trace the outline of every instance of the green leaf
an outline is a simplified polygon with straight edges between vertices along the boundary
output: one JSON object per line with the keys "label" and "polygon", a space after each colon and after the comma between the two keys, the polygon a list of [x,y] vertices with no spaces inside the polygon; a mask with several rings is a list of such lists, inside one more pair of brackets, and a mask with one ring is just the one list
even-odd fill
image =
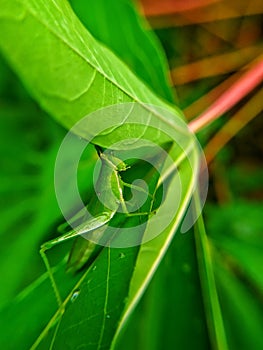
{"label": "green leaf", "polygon": [[[66,299],[66,309],[56,334],[52,342],[55,349],[65,348],[65,339],[67,339],[67,349],[74,349],[81,347],[88,349],[107,349],[109,347],[125,303],[125,296],[127,296],[129,287],[129,281],[131,277],[136,259],[138,248],[122,249],[115,249],[105,248],[92,266],[76,284],[75,289],[79,295],[73,303]],[[47,349],[45,341],[40,348]],[[76,331],[78,335],[76,338]]]}
{"label": "green leaf", "polygon": [[243,281],[239,279],[235,272],[229,270],[229,268],[225,266],[224,257],[216,260],[215,265],[215,272],[217,280],[218,291],[222,309],[226,332],[230,349],[237,349],[239,348],[260,350],[263,346],[262,331],[263,316],[262,295],[261,291],[261,298],[252,290]]}
{"label": "green leaf", "polygon": [[[38,275],[37,267],[32,262],[38,258],[38,245],[60,215],[53,187],[53,173],[52,169],[54,164],[57,150],[63,133],[61,129],[48,120],[39,115],[39,111],[31,102],[30,106],[19,104],[15,107],[7,105],[2,106],[0,113],[1,142],[0,153],[3,167],[0,176],[0,187],[1,199],[0,203],[1,217],[1,237],[0,260],[2,284],[0,295],[1,306],[14,296],[16,292],[30,280]],[[46,130],[52,125],[53,133]],[[26,275],[30,276],[28,281]],[[44,152],[43,145],[46,147]]]}
{"label": "green leaf", "polygon": [[[210,335],[210,339],[212,344],[213,349],[217,349],[228,350],[228,344],[225,332],[225,328],[222,316],[222,313],[218,295],[213,267],[213,261],[214,257],[211,251],[204,224],[202,215],[197,220],[195,227],[195,232],[197,256],[199,265],[200,277],[202,287],[203,291],[207,322]],[[195,203],[197,209],[200,205],[199,197],[195,194]]]}
{"label": "green leaf", "polygon": [[[180,165],[180,174],[184,182],[182,187],[183,191],[179,205],[179,211],[175,214],[171,224],[158,238],[145,244],[140,248],[138,258],[137,257],[138,248],[120,249],[103,249],[84,279],[79,281],[79,285],[74,288],[81,291],[74,306],[69,305],[64,314],[54,339],[49,339],[49,343],[54,344],[55,348],[61,348],[64,343],[66,337],[69,349],[73,349],[82,346],[88,349],[103,348],[109,348],[113,338],[116,340],[124,323],[147,286],[171,241],[191,195],[191,187],[193,183],[189,179],[193,170],[187,158],[182,158]],[[146,178],[149,177],[151,185],[154,189],[156,185],[154,177],[150,174],[146,173]],[[133,235],[141,235],[143,232],[137,229],[134,229]],[[79,337],[77,338],[72,335],[78,330]],[[177,147],[174,147],[170,152],[178,152]],[[41,348],[46,348],[47,344],[44,342]],[[146,171],[139,165],[138,170]],[[134,169],[131,167],[131,171],[134,177]],[[147,228],[143,235],[147,235]]]}
{"label": "green leaf", "polygon": [[[157,97],[114,55],[91,36],[80,23],[67,3],[61,0],[49,2],[32,0],[23,0],[12,2],[0,0],[1,9],[0,20],[0,31],[4,35],[0,37],[0,46],[14,68],[40,104],[64,125],[70,127],[87,114],[114,103],[127,102],[139,102],[142,119],[146,124],[141,128],[133,128],[125,123],[126,115],[118,120],[116,115],[110,117],[115,124],[111,129],[93,142],[105,147],[126,135],[139,138],[146,135],[157,143],[167,142],[167,137],[155,130],[159,127],[174,130],[192,146],[188,133],[181,125],[181,113],[173,109]],[[115,250],[104,249],[91,268],[87,270],[67,296],[65,300],[65,312],[57,328],[46,337],[46,331],[40,334],[34,348],[38,346],[46,348],[52,344],[59,349],[65,342],[65,338],[70,342],[68,347],[74,349],[84,344],[89,348],[109,348],[113,338],[117,339],[119,333],[148,284],[167,249],[184,214],[190,199],[198,165],[198,155],[195,148],[187,153],[175,146],[172,153],[180,168],[174,179],[181,178],[182,186],[179,208],[170,224],[159,237],[143,245],[137,259],[137,247],[127,253],[127,267],[124,263],[120,265],[118,259],[124,257]],[[167,116],[149,104],[161,106],[174,113]],[[80,290],[78,298],[71,305],[70,300],[76,288]],[[152,131],[148,124],[148,119],[155,120],[156,129]],[[80,332],[78,337],[71,338],[72,328]],[[82,129],[78,134],[86,136],[87,129]],[[194,162],[190,165],[188,157],[190,152]],[[50,325],[54,326],[58,315],[55,315]],[[59,286],[60,290],[64,291],[63,280]],[[87,328],[94,331],[87,334]],[[113,320],[110,324],[107,315]],[[133,272],[135,261],[137,266]],[[93,123],[99,123],[96,118]],[[67,276],[65,281],[71,278]]]}
{"label": "green leaf", "polygon": [[261,219],[263,209],[262,204],[257,202],[236,201],[220,208],[209,205],[206,210],[208,215],[207,225],[210,231],[210,238],[212,243],[229,264],[235,266],[248,282],[248,280],[259,290],[263,290],[263,279],[261,267],[263,263],[262,251],[263,247],[262,234],[263,228],[262,217]]}
{"label": "green leaf", "polygon": [[[226,331],[231,348],[245,347],[251,347],[254,349],[262,349],[261,325],[263,320],[262,313],[263,309],[262,296],[263,285],[262,270],[263,259],[262,254],[263,243],[262,242],[262,204],[255,202],[236,201],[220,208],[216,208],[211,205],[207,208],[208,218],[208,226],[211,232],[211,244],[216,253],[215,258],[215,265],[219,295],[222,306],[224,320],[226,327]],[[241,328],[240,320],[243,320]],[[224,228],[221,226],[224,222]]]}
{"label": "green leaf", "polygon": [[[6,349],[19,349],[23,350],[29,349],[35,340],[43,330],[56,311],[57,307],[56,299],[54,297],[54,293],[51,287],[49,278],[47,272],[44,275],[37,279],[19,294],[7,305],[0,311],[0,325],[2,330],[1,334],[0,343],[1,348]],[[65,261],[64,261],[54,269],[55,278],[62,287],[60,291],[64,298],[70,291],[74,282],[72,279],[65,279]],[[16,333],[14,337],[14,329],[16,329]]]}
{"label": "green leaf", "polygon": [[[154,239],[143,244],[140,249],[133,276],[131,282],[129,295],[124,312],[120,321],[118,329],[115,336],[113,344],[116,342],[125,324],[141,297],[145,291],[155,272],[162,260],[174,237],[174,235],[184,215],[192,193],[195,174],[198,168],[198,153],[196,149],[192,149],[192,154],[194,161],[190,163],[188,158],[183,158],[180,163],[180,172],[176,175],[174,175],[174,180],[177,175],[180,176],[182,191],[178,208],[174,215],[173,219],[166,229]],[[170,154],[177,151],[175,146],[170,152]]]}
{"label": "green leaf", "polygon": [[[41,279],[30,287],[8,307],[4,309],[1,318],[2,322],[1,326],[4,331],[0,343],[5,347],[13,330],[14,322],[8,322],[4,321],[14,318],[14,314],[18,313],[21,317],[15,318],[15,325],[19,328],[19,332],[9,348],[17,348],[19,344],[25,344],[25,349],[34,344],[33,348],[49,348],[51,342],[60,349],[66,338],[69,347],[74,349],[81,343],[86,343],[88,348],[93,348],[92,343],[108,348],[116,328],[128,293],[129,285],[139,247],[122,249],[113,249],[105,248],[92,265],[84,273],[76,275],[73,280],[71,275],[65,273],[65,264],[56,267],[55,279],[57,283],[64,302],[65,310],[61,323],[56,331],[57,309],[54,305],[55,298],[51,289],[51,284],[47,285],[45,277]],[[34,326],[26,330],[23,325],[34,322]],[[71,331],[76,332],[77,328],[80,337],[71,337]],[[77,289],[79,295],[72,303],[72,296]],[[63,246],[59,246],[60,255],[66,251]],[[22,312],[28,308],[30,312]],[[87,330],[92,331],[92,334],[87,333]],[[49,285],[49,292],[47,296],[47,289]],[[141,234],[137,229],[137,234]]]}
{"label": "green leaf", "polygon": [[[17,0],[13,2],[1,0],[0,28],[1,32],[0,47],[15,70],[33,95],[45,110],[55,117],[65,126],[69,128],[86,115],[100,108],[118,103],[129,102],[138,102],[141,108],[142,117],[146,125],[149,118],[158,120],[159,124],[167,126],[173,129],[178,129],[177,120],[181,120],[182,114],[159,99],[110,51],[95,40],[82,25],[67,2],[60,0],[49,2],[42,0]],[[120,130],[125,120],[125,115],[121,120],[116,122],[116,126],[110,130],[110,137],[106,134],[94,142],[106,148],[115,140],[114,131],[124,134],[130,131],[126,125]],[[170,120],[163,119],[162,113],[154,108],[149,107],[146,103],[164,107],[174,113]],[[79,129],[79,134],[86,137],[89,128]],[[155,138],[159,144],[165,141],[159,135]],[[133,137],[140,137],[142,132],[140,129]],[[145,128],[144,133],[149,129]]]}
{"label": "green leaf", "polygon": [[[55,195],[53,170],[55,165],[56,155],[65,132],[61,127],[48,118],[30,101],[29,103],[18,103],[15,107],[6,103],[1,106],[0,114],[1,142],[0,151],[2,166],[2,170],[0,174],[0,193],[1,227],[0,238],[1,244],[0,265],[2,280],[2,287],[0,293],[0,306],[4,305],[22,288],[37,277],[44,267],[38,253],[40,244],[46,236],[56,232],[55,225],[62,216]],[[89,158],[89,166],[80,170],[79,183],[82,189],[85,182],[86,192],[92,180],[88,181],[85,176],[94,163],[94,150],[90,148],[85,156]]]}
{"label": "green leaf", "polygon": [[[65,309],[62,320],[59,324],[59,328],[55,329],[58,316],[53,301],[50,307],[46,294],[47,283],[33,285],[26,294],[27,298],[21,298],[3,310],[1,327],[5,330],[1,342],[5,345],[9,339],[4,336],[11,333],[13,328],[13,322],[5,322],[5,318],[12,319],[15,312],[24,315],[16,319],[16,325],[20,330],[18,337],[9,348],[17,348],[17,344],[35,344],[32,349],[38,348],[45,349],[52,343],[55,349],[60,349],[67,339],[68,349],[74,349],[84,344],[87,349],[100,348],[109,348],[113,337],[118,335],[124,321],[133,309],[136,302],[145,289],[166,250],[183,213],[191,192],[189,188],[189,178],[192,174],[192,170],[186,158],[180,164],[187,186],[182,194],[179,213],[165,233],[154,240],[144,245],[140,252],[140,256],[134,269],[139,247],[120,249],[104,249],[88,270],[84,271],[84,275],[77,275],[73,281],[71,275],[66,275],[63,270],[59,269],[55,277],[64,301]],[[27,314],[29,323],[38,318],[41,322],[37,322],[32,329],[26,331],[23,325],[19,326],[19,322],[27,323]],[[71,303],[73,293],[78,292],[78,297]],[[28,314],[21,311],[27,307],[31,309]],[[49,297],[54,301],[56,297],[49,293]],[[133,275],[135,277],[130,289],[130,282]],[[136,230],[133,234],[142,234]],[[78,338],[72,335],[78,332]],[[62,250],[60,246],[54,250]],[[150,179],[155,179],[150,173]],[[140,172],[145,168],[139,167]],[[63,249],[60,255],[67,250]],[[122,309],[126,306],[124,314]]]}
{"label": "green leaf", "polygon": [[163,260],[157,270],[145,294],[129,320],[126,328],[117,343],[116,349],[123,349],[130,350],[134,349],[143,350],[154,350],[178,348],[181,349],[206,349],[210,348],[210,343],[208,335],[198,271],[193,230],[183,235],[178,232],[175,236]]}
{"label": "green leaf", "polygon": [[261,325],[263,320],[262,287],[262,265],[263,261],[262,254],[262,206],[258,203],[240,201],[236,201],[220,207],[209,204],[206,208],[207,226],[209,231],[208,246],[212,259],[217,291],[227,340],[230,349],[245,348],[262,349],[262,335]]}
{"label": "green leaf", "polygon": [[159,95],[172,102],[174,101],[171,88],[168,79],[168,66],[163,49],[153,31],[151,31],[148,25],[143,17],[139,15],[132,1],[128,0],[95,0],[91,1],[79,0],[71,0],[70,2],[74,10],[82,22],[95,38],[102,42],[108,47],[131,68],[131,70]]}

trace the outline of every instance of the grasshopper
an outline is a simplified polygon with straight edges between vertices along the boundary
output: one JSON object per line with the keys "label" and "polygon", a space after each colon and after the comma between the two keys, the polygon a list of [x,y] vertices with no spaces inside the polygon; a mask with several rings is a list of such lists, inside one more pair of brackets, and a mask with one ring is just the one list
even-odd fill
{"label": "grasshopper", "polygon": [[[55,293],[58,304],[61,308],[62,301],[54,278],[48,258],[47,259],[46,251],[61,243],[74,238],[77,238],[70,253],[68,263],[67,270],[73,272],[80,270],[86,264],[95,257],[102,248],[92,241],[92,237],[96,238],[96,242],[107,227],[107,225],[115,215],[120,206],[123,212],[128,216],[139,215],[149,215],[149,213],[129,213],[123,195],[123,191],[125,186],[144,192],[146,191],[140,187],[126,183],[121,179],[120,172],[127,170],[128,166],[121,160],[115,157],[113,153],[102,153],[101,149],[97,148],[101,163],[101,167],[97,181],[95,186],[96,192],[89,203],[88,207],[90,214],[82,216],[82,211],[78,213],[70,220],[72,223],[82,221],[68,232],[56,238],[46,242],[41,247],[40,254],[44,262]],[[90,241],[79,236],[89,233]],[[65,225],[60,228],[63,229]]]}

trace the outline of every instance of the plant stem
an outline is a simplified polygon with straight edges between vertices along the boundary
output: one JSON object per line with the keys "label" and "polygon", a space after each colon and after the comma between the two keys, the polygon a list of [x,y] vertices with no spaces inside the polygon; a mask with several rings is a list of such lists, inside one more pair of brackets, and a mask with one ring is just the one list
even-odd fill
{"label": "plant stem", "polygon": [[228,89],[224,93],[203,113],[198,117],[189,123],[189,127],[191,131],[195,133],[199,131],[212,122],[217,119],[223,114],[229,110],[263,81],[263,56],[260,56],[256,63]]}
{"label": "plant stem", "polygon": [[225,124],[209,141],[205,147],[204,150],[205,155],[207,164],[211,163],[217,154],[226,144],[233,137],[262,111],[263,89],[262,89],[252,96],[252,97],[232,118],[228,120]]}

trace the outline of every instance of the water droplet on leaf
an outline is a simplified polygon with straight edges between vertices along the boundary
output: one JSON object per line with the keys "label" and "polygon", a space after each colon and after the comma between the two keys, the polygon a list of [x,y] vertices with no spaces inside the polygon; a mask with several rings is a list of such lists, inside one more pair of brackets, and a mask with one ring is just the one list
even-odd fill
{"label": "water droplet on leaf", "polygon": [[74,302],[78,297],[80,293],[80,290],[77,290],[73,292],[70,300],[72,301],[70,302]]}

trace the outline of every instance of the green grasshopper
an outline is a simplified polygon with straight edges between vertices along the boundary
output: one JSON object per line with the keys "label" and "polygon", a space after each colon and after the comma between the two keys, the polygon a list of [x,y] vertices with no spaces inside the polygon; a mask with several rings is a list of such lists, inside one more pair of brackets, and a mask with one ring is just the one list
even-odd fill
{"label": "green grasshopper", "polygon": [[[123,191],[125,186],[135,189],[139,191],[145,192],[142,188],[132,185],[126,183],[121,179],[120,172],[125,171],[128,167],[124,162],[117,158],[111,153],[106,154],[102,153],[100,149],[97,149],[101,162],[101,169],[95,186],[96,192],[89,204],[88,208],[91,214],[83,217],[81,212],[76,214],[71,220],[72,223],[82,221],[76,228],[54,239],[42,244],[40,251],[41,256],[46,266],[59,306],[61,307],[62,302],[46,253],[45,252],[58,244],[73,238],[77,238],[69,256],[67,271],[77,272],[80,269],[87,263],[95,257],[102,248],[92,241],[92,237],[96,238],[96,242],[107,227],[107,225],[114,216],[121,205],[122,211],[128,216],[139,215],[149,215],[149,213],[128,213],[123,195]],[[83,239],[80,235],[89,233],[90,240]],[[107,206],[103,204],[107,202]]]}

